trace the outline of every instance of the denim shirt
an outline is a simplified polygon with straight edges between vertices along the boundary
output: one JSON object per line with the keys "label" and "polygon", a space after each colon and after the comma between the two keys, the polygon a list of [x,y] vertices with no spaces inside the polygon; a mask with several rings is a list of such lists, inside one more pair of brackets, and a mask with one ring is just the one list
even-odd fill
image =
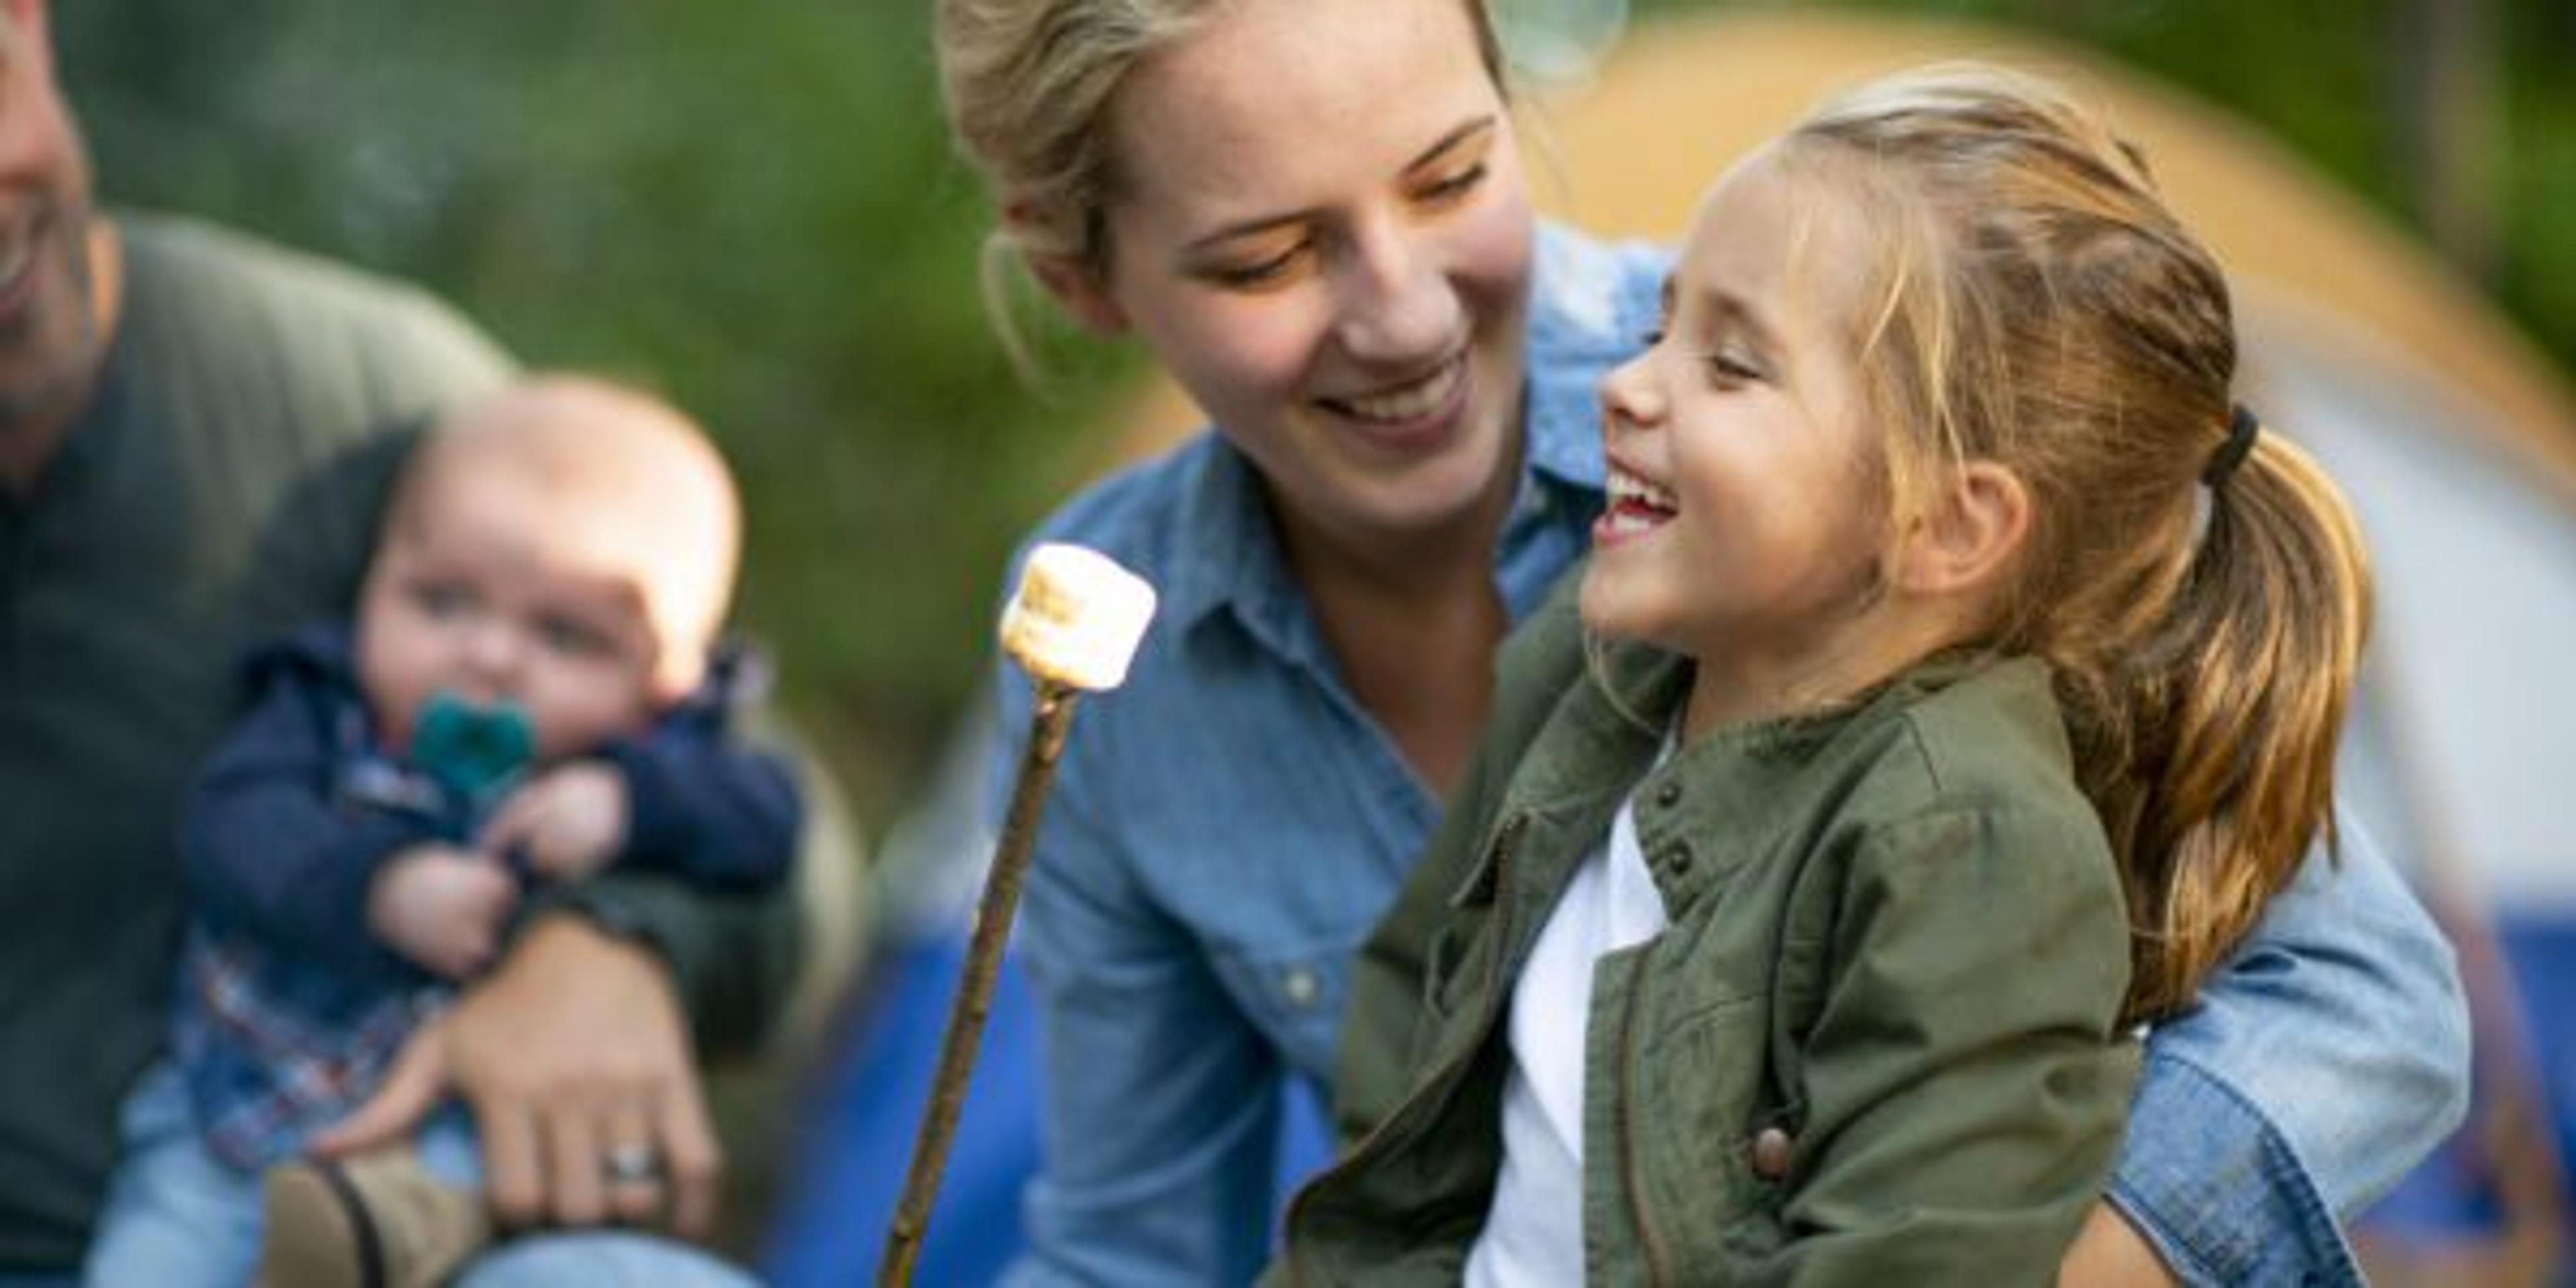
{"label": "denim shirt", "polygon": [[[1259,479],[1223,438],[1205,432],[1168,455],[1094,486],[1042,526],[1035,539],[1091,544],[1157,585],[1162,606],[1122,688],[1082,702],[1049,800],[1017,930],[1042,1015],[1044,1166],[1024,1204],[1030,1250],[1014,1281],[1145,1285],[1249,1282],[1273,1252],[1273,1163],[1283,1084],[1301,1078],[1322,1092],[1332,1072],[1351,959],[1426,846],[1441,805],[1349,691],[1282,556]],[[2448,947],[2382,860],[2349,834],[2339,868],[2315,856],[2193,1015],[2156,1032],[2112,1196],[2188,1281],[2236,1283],[2309,1273],[2328,1283],[2359,1280],[2333,1218],[2383,1189],[2454,1126],[2466,1106],[2466,1014]],[[1517,623],[1585,550],[1602,494],[1596,385],[1654,324],[1667,254],[1542,228],[1530,311],[1522,475],[1497,548],[1496,587]],[[1031,686],[1005,663],[985,810],[998,820],[1026,734]]]}

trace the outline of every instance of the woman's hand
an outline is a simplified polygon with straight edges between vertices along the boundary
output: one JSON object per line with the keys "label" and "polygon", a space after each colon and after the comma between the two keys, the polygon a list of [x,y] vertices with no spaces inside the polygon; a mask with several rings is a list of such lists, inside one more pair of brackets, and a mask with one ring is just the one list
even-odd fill
{"label": "woman's hand", "polygon": [[2061,1264],[2058,1281],[2060,1288],[2174,1288],[2176,1282],[2145,1238],[2108,1201],[2097,1201]]}

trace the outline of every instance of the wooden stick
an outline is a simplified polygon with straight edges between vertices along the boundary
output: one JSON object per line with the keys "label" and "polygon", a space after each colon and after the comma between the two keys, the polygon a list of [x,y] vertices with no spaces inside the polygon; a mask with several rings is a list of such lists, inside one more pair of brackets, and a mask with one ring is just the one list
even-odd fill
{"label": "wooden stick", "polygon": [[902,1193],[895,1210],[876,1279],[880,1288],[899,1288],[910,1283],[975,1062],[1000,963],[1028,867],[1045,798],[1052,783],[1078,695],[1071,687],[1041,680],[1038,688],[1028,741],[976,917],[959,990],[949,1013],[932,1093],[919,1126]]}

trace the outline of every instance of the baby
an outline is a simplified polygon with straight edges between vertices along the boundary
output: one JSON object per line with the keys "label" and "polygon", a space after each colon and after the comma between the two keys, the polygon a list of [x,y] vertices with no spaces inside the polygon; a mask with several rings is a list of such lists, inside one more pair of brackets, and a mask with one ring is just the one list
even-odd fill
{"label": "baby", "polygon": [[[546,377],[501,392],[428,436],[396,486],[353,624],[311,627],[256,655],[247,667],[251,702],[194,785],[180,837],[196,910],[176,1021],[177,1070],[147,1074],[127,1109],[128,1154],[91,1269],[130,1283],[241,1282],[256,1261],[272,1282],[439,1283],[489,1238],[474,1143],[461,1110],[432,1119],[409,1148],[339,1163],[298,1160],[312,1138],[368,1098],[405,1042],[496,956],[528,892],[615,867],[727,890],[770,887],[789,871],[800,809],[787,767],[731,744],[726,725],[748,666],[716,645],[733,582],[741,522],[730,479],[716,451],[681,414],[640,394],[584,377]],[[611,1185],[655,1185],[649,1141],[610,1141]],[[172,1152],[147,1136],[158,1122],[195,1133],[188,1168],[152,1165]],[[224,1249],[178,1215],[212,1205],[234,1210]]]}

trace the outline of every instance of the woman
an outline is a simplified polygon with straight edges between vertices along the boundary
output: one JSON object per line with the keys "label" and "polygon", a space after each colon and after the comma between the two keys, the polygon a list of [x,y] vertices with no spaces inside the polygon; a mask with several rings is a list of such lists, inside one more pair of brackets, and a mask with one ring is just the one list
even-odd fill
{"label": "woman", "polygon": [[[1275,1202],[1269,1171],[1282,1081],[1330,1082],[1352,954],[1401,887],[1472,747],[1491,698],[1493,647],[1577,555],[1602,500],[1594,385],[1653,325],[1667,258],[1533,225],[1487,16],[1469,0],[940,0],[938,41],[951,119],[1002,211],[997,242],[1089,329],[1138,335],[1216,423],[1213,432],[1077,498],[1040,535],[1099,546],[1160,586],[1164,607],[1125,688],[1089,710],[1060,770],[1023,916],[1022,942],[1044,1014],[1046,1166],[1029,1199],[1030,1279],[1128,1284],[1242,1282],[1269,1257]],[[2465,1089],[2465,1030],[2447,950],[2382,862],[2351,843],[2339,868],[2315,857],[2196,1012],[2155,1035],[2123,1160],[2068,1268],[2157,1270],[2148,1242],[2185,1278],[2356,1277],[2330,1217],[2381,1189],[2456,1122]],[[1335,1088],[1342,1130],[1363,1129],[1385,1088]],[[1003,675],[1004,743],[1025,727],[1026,684]],[[997,786],[1017,757],[1006,744],[992,761]]]}

